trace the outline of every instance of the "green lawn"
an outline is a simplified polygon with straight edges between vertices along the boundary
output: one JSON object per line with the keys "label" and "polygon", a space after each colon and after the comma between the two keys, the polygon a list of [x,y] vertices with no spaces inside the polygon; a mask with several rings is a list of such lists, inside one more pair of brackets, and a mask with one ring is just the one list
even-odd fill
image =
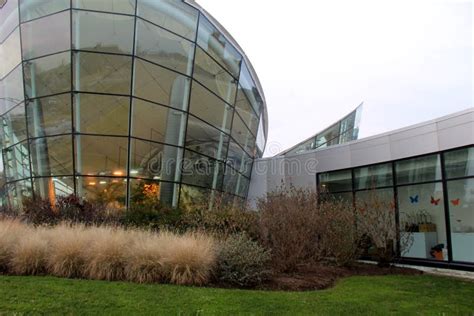
{"label": "green lawn", "polygon": [[448,278],[429,276],[394,276],[372,277],[353,277],[340,281],[337,286],[329,290],[308,292],[272,292],[183,287],[167,285],[142,285],[129,283],[61,279],[49,277],[22,277],[0,276],[0,314],[12,314],[29,312],[51,314],[165,314],[169,315],[250,314],[291,314],[295,315],[308,314],[386,314],[390,313],[407,314],[417,313],[434,315],[447,314],[457,314],[470,315],[474,314],[474,283]]}

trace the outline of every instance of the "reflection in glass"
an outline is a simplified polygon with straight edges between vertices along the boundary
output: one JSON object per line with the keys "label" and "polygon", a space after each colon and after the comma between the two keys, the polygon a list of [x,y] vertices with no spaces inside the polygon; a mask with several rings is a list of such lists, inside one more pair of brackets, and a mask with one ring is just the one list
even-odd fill
{"label": "reflection in glass", "polygon": [[0,43],[0,56],[1,60],[0,65],[0,78],[4,78],[10,72],[21,62],[21,55],[20,32],[17,28],[4,42]]}
{"label": "reflection in glass", "polygon": [[68,135],[67,136],[51,137],[34,139],[30,141],[30,145],[32,168],[32,172],[33,176],[48,176],[69,175],[73,175],[72,136]]}
{"label": "reflection in glass", "polygon": [[238,115],[234,115],[231,135],[235,141],[237,141],[247,153],[253,157],[255,156],[255,147],[256,139],[254,135],[249,131],[247,127]]}
{"label": "reflection in glass", "polygon": [[186,113],[181,111],[140,100],[134,98],[133,102],[132,123],[131,135],[137,137],[145,139],[179,146],[183,146],[185,134],[186,120]]}
{"label": "reflection in glass", "polygon": [[72,133],[71,118],[71,94],[65,94],[42,98],[29,100],[26,105],[28,117],[28,128],[30,137],[41,137],[68,133]]}
{"label": "reflection in glass", "polygon": [[259,117],[255,113],[251,105],[241,87],[239,85],[239,89],[237,95],[236,103],[235,105],[236,111],[247,127],[249,128],[253,135],[257,135],[259,121]]}
{"label": "reflection in glass", "polygon": [[227,164],[245,176],[249,178],[251,173],[252,167],[253,159],[235,143],[232,140],[229,145],[228,155],[227,160]]}
{"label": "reflection in glass", "polygon": [[21,208],[25,199],[31,198],[32,192],[31,182],[28,178],[28,180],[14,182],[6,185],[7,195],[8,195],[9,205],[15,208]]}
{"label": "reflection in glass", "polygon": [[74,177],[49,177],[45,178],[33,178],[33,188],[35,195],[35,197],[49,200],[51,203],[55,203],[58,197],[65,197],[74,194]]}
{"label": "reflection in glass", "polygon": [[20,14],[22,22],[48,15],[57,12],[70,8],[70,0],[19,0],[20,6]]}
{"label": "reflection in glass", "polygon": [[323,192],[328,192],[335,193],[333,192],[352,191],[352,177],[351,170],[343,170],[341,171],[335,171],[324,173],[319,174],[319,186]]}
{"label": "reflection in glass", "polygon": [[392,186],[392,166],[389,162],[389,164],[383,164],[375,165],[364,167],[354,169],[354,173],[355,189],[370,189],[387,186]]}
{"label": "reflection in glass", "polygon": [[232,107],[228,105],[199,84],[194,82],[192,89],[190,107],[189,112],[216,127],[229,134],[232,118]]}
{"label": "reflection in glass", "polygon": [[135,0],[109,0],[105,1],[91,0],[72,0],[73,4],[73,8],[77,8],[96,11],[102,11],[116,13],[130,14],[134,14],[135,10]]}
{"label": "reflection in glass", "polygon": [[227,40],[204,16],[201,16],[199,26],[198,45],[203,49],[223,66],[236,78],[238,78],[240,71],[240,65],[243,57],[240,54]]}
{"label": "reflection in glass", "polygon": [[442,183],[430,183],[427,184],[404,186],[398,188],[398,201],[400,221],[400,228],[403,234],[408,232],[413,235],[413,245],[401,256],[437,260],[448,260],[447,243],[444,206],[444,199]]}
{"label": "reflection in glass", "polygon": [[445,166],[447,178],[452,178],[468,176],[474,176],[474,147],[470,147],[468,148],[464,148],[459,150],[451,151],[444,153]]}
{"label": "reflection in glass", "polygon": [[76,153],[76,165],[77,173],[82,175],[113,176],[125,176],[126,172],[128,151],[128,139],[124,137],[88,136],[80,135],[75,137]]}
{"label": "reflection in glass", "polygon": [[207,188],[221,190],[222,188],[222,184],[224,171],[224,167],[223,163],[217,161],[190,151],[186,151],[183,163],[182,182],[188,184],[194,185]]}
{"label": "reflection in glass", "polygon": [[461,180],[449,181],[447,186],[448,190],[450,223],[451,227],[451,237],[453,260],[458,261],[474,263],[474,182],[474,178]]}
{"label": "reflection in glass", "polygon": [[[105,52],[127,54],[131,54],[133,45],[134,21],[134,17],[104,13],[81,11],[73,11],[73,44],[75,49],[101,52]],[[99,3],[106,3],[103,1],[96,1]]]}
{"label": "reflection in glass", "polygon": [[208,189],[201,188],[187,185],[181,185],[179,201],[179,205],[180,209],[185,210],[191,210],[196,208],[196,206],[202,206],[209,205],[209,199],[211,196],[212,191]]}
{"label": "reflection in glass", "polygon": [[138,0],[138,9],[137,15],[149,21],[174,32],[184,37],[194,41],[197,27],[198,11],[182,1],[168,0],[162,0],[158,1],[154,0]]}
{"label": "reflection in glass", "polygon": [[74,96],[75,128],[78,133],[100,134],[107,135],[128,135],[128,122],[130,102],[130,97],[112,96],[91,94],[77,93]]}
{"label": "reflection in glass", "polygon": [[209,57],[201,48],[197,47],[196,50],[194,74],[194,78],[216,94],[232,106],[235,101],[235,96],[237,87],[237,83],[235,79],[225,71],[222,68],[222,67]]}
{"label": "reflection in glass", "polygon": [[66,52],[24,62],[24,73],[26,96],[29,98],[33,98],[70,91],[71,89],[70,52]]}
{"label": "reflection in glass", "polygon": [[127,56],[80,52],[74,53],[74,91],[81,91],[120,94],[130,94],[131,74],[131,64],[132,58]]}
{"label": "reflection in glass", "polygon": [[91,202],[101,204],[112,210],[125,208],[126,203],[127,179],[116,177],[77,177],[77,195]]}
{"label": "reflection in glass", "polygon": [[186,140],[185,147],[208,156],[221,160],[225,159],[226,151],[228,145],[229,137],[215,128],[207,124],[191,115],[189,115],[188,122]]}
{"label": "reflection in glass", "polygon": [[26,125],[26,121],[25,108],[24,104],[19,104],[14,108],[0,117],[1,127],[0,134],[0,138],[2,147],[7,147],[17,143],[26,139],[27,134]]}
{"label": "reflection in glass", "polygon": [[17,1],[7,1],[0,10],[0,19],[2,26],[0,29],[0,43],[2,43],[5,39],[14,29],[19,23]]}
{"label": "reflection in glass", "polygon": [[35,20],[21,25],[22,39],[22,51],[24,60],[42,56],[67,50],[69,50],[71,46],[70,33],[69,29],[70,25],[70,11],[55,14],[42,19]]}
{"label": "reflection in glass", "polygon": [[135,69],[134,96],[135,96],[183,110],[187,109],[189,94],[189,87],[190,83],[189,79],[172,71],[166,69],[138,59],[135,59]]}
{"label": "reflection in glass", "polygon": [[193,57],[194,53],[194,45],[193,43],[163,29],[145,21],[138,19],[137,22],[137,50],[136,55],[152,62],[162,65],[184,74],[191,75]]}
{"label": "reflection in glass", "polygon": [[263,106],[263,102],[262,98],[259,93],[256,85],[254,82],[246,63],[242,63],[241,72],[239,80],[242,90],[247,97],[255,112],[258,116],[261,114]]}
{"label": "reflection in glass", "polygon": [[431,155],[422,157],[399,161],[396,164],[397,184],[401,184],[440,180],[441,178],[441,174],[440,155]]}
{"label": "reflection in glass", "polygon": [[6,176],[6,181],[9,182],[17,180],[24,179],[31,176],[30,172],[28,142],[23,142],[2,150],[5,176]]}
{"label": "reflection in glass", "polygon": [[0,80],[0,114],[4,113],[10,109],[24,100],[23,79],[22,73],[22,69],[21,65],[19,65],[2,80]]}

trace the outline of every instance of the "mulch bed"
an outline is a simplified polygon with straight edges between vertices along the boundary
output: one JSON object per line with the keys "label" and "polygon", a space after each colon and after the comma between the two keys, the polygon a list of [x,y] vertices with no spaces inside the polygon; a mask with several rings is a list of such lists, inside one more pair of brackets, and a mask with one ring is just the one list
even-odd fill
{"label": "mulch bed", "polygon": [[[327,289],[333,286],[340,279],[352,276],[372,276],[395,275],[419,275],[424,273],[415,269],[395,267],[379,267],[375,264],[357,263],[350,267],[342,267],[324,264],[304,265],[299,267],[296,272],[290,273],[274,273],[272,277],[267,281],[254,289],[260,290],[281,291],[306,291]],[[211,287],[230,288],[235,288],[235,286],[230,286],[227,284],[212,284]]]}

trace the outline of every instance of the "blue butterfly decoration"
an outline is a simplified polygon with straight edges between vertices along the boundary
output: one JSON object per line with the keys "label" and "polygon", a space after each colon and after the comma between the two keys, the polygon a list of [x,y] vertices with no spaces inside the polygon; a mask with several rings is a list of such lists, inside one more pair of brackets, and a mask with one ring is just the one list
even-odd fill
{"label": "blue butterfly decoration", "polygon": [[410,196],[410,200],[411,204],[414,204],[419,202],[419,195],[415,195],[417,196]]}

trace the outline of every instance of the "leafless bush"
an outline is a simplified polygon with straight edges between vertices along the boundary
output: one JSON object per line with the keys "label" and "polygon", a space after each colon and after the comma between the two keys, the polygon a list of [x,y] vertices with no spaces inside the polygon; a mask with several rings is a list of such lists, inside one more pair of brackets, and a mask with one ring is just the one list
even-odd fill
{"label": "leafless bush", "polygon": [[358,254],[357,237],[355,233],[355,224],[352,206],[340,201],[326,200],[321,202],[316,192],[292,188],[287,190],[283,189],[270,194],[258,202],[258,208],[261,214],[260,226],[261,230],[261,238],[263,245],[272,251],[273,258],[272,262],[278,270],[287,271],[295,270],[299,264],[308,263],[331,259],[340,264],[349,264],[357,258]]}

